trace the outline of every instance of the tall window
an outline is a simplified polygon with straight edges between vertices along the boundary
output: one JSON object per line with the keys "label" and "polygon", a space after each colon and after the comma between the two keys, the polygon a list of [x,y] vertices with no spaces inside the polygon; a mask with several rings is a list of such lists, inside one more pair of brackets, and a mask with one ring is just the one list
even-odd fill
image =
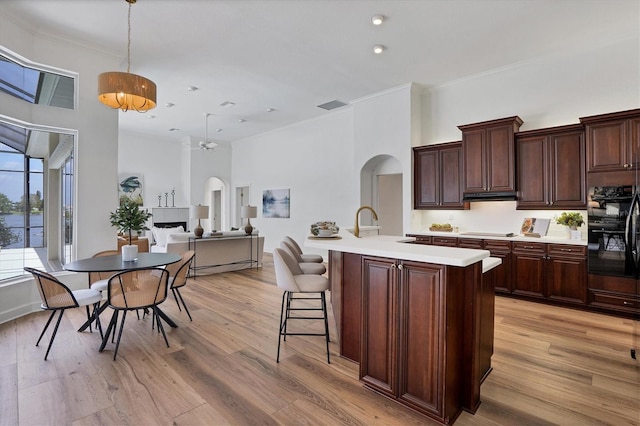
{"label": "tall window", "polygon": [[62,264],[70,263],[73,259],[72,255],[73,237],[74,201],[73,197],[74,179],[73,154],[71,153],[65,160],[64,165],[61,169],[61,204],[62,208],[61,221],[61,234],[65,237],[61,239],[62,245],[60,259]]}
{"label": "tall window", "polygon": [[23,267],[28,263],[40,263],[40,258],[45,257],[44,222],[43,175],[43,160],[29,157],[23,152],[9,145],[10,141],[0,140],[0,248],[0,279],[23,274]]}

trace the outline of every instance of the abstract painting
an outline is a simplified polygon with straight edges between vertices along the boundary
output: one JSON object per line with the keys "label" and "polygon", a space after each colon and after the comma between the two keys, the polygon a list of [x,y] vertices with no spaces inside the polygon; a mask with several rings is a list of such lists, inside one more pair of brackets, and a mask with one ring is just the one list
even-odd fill
{"label": "abstract painting", "polygon": [[290,189],[275,189],[273,190],[263,190],[263,210],[262,212],[263,218],[290,218]]}
{"label": "abstract painting", "polygon": [[118,191],[120,204],[126,199],[132,200],[141,207],[143,205],[142,188],[142,176],[139,174],[120,174],[119,177]]}

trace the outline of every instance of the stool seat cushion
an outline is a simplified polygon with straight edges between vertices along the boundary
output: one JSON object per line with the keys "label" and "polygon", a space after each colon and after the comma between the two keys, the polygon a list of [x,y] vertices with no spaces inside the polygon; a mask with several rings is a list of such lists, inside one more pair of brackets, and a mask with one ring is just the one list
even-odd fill
{"label": "stool seat cushion", "polygon": [[299,292],[305,293],[306,292],[322,292],[329,289],[329,279],[321,275],[305,274],[303,275],[298,275],[294,276],[295,281],[299,288]]}

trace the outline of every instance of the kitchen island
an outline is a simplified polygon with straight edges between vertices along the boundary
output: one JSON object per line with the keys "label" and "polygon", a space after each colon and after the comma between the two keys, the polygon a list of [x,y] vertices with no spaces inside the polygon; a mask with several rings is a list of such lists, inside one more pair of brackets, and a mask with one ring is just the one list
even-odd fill
{"label": "kitchen island", "polygon": [[480,403],[480,385],[491,369],[490,360],[493,348],[493,317],[494,295],[490,269],[500,263],[499,259],[489,258],[489,251],[481,250],[417,245],[411,237],[379,236],[357,238],[344,231],[337,238],[307,239],[304,246],[328,250],[332,308],[339,335],[340,355],[360,364],[359,377],[366,387],[414,409],[443,424],[452,424],[463,409],[474,414]]}

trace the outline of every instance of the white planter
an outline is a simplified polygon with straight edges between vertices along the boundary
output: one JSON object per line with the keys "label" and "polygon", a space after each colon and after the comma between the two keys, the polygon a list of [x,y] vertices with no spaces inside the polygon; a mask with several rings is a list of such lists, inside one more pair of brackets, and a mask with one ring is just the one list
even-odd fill
{"label": "white planter", "polygon": [[133,261],[137,260],[138,249],[138,245],[123,245],[122,248],[122,255],[123,261]]}
{"label": "white planter", "polygon": [[570,230],[570,239],[573,240],[581,240],[581,231],[579,230]]}

